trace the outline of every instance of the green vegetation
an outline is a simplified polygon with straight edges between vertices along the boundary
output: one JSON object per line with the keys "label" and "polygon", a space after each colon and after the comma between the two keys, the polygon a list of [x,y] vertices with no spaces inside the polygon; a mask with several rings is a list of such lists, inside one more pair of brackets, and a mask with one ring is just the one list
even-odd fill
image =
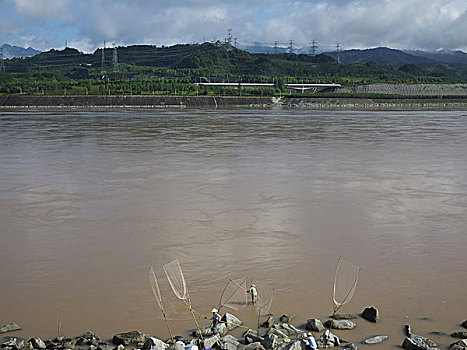
{"label": "green vegetation", "polygon": [[[114,66],[113,57],[114,49],[104,49],[104,64],[102,68],[102,50],[98,49],[93,54],[84,54],[70,48],[61,51],[53,50],[25,59],[13,59],[5,61],[6,73],[0,73],[0,94],[90,95],[140,94],[175,95],[274,95],[284,91],[287,83],[339,83],[347,87],[372,83],[467,83],[467,66],[451,66],[443,64],[405,64],[398,68],[374,63],[364,63],[340,65],[330,56],[322,55],[315,56],[286,54],[269,55],[263,54],[251,54],[237,49],[227,44],[218,42],[192,45],[177,45],[169,47],[159,47],[144,45],[117,48],[118,60],[118,67]],[[273,82],[275,87],[253,88],[237,85],[232,87],[198,86],[196,82]]]}

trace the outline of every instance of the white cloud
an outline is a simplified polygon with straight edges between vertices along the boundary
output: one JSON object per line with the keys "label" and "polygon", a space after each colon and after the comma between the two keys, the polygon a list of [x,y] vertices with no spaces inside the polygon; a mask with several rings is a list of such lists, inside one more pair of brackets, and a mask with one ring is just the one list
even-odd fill
{"label": "white cloud", "polygon": [[[226,38],[228,28],[232,28],[232,34],[239,42],[258,41],[272,45],[276,40],[284,44],[293,39],[297,46],[309,45],[312,40],[317,40],[320,47],[329,49],[339,41],[344,49],[383,46],[402,48],[436,49],[442,47],[467,50],[467,2],[463,0],[369,0],[222,0],[218,1],[204,0],[132,0],[3,0],[14,7],[16,14],[11,21],[23,24],[22,31],[15,38],[30,32],[38,37],[42,36],[44,24],[56,23],[58,30],[49,45],[53,46],[66,41],[82,45],[79,49],[88,51],[92,47],[102,46],[104,40],[124,45],[143,43],[166,45]],[[4,24],[0,30],[6,31]],[[0,13],[3,6],[0,0]],[[11,32],[15,29],[12,23]]]}

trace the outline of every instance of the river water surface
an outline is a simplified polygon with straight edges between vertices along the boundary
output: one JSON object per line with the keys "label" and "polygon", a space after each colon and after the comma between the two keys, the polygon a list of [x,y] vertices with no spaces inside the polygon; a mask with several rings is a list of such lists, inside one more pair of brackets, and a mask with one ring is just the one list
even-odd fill
{"label": "river water surface", "polygon": [[[371,335],[384,334],[391,336],[382,347],[395,348],[403,342],[402,325],[410,323],[415,333],[425,335],[432,331],[454,332],[467,316],[467,112],[385,112],[274,110],[247,110],[217,111],[188,111],[64,112],[54,113],[28,112],[0,113],[0,326],[14,321],[24,328],[14,336],[50,338],[60,333],[75,337],[89,329],[106,339],[115,333],[137,329],[164,339],[169,335],[146,278],[152,264],[156,272],[174,331],[185,336],[194,323],[186,307],[175,304],[161,266],[179,258],[194,309],[208,316],[212,306],[218,306],[223,287],[230,277],[255,282],[264,301],[274,291],[271,312],[278,316],[285,313],[298,314],[292,324],[301,328],[308,318],[326,319],[332,312],[332,289],[337,260],[340,256],[362,268],[354,298],[339,311],[359,314],[367,305],[379,308],[382,321],[375,325],[358,318],[355,331],[336,331],[340,337],[358,342]],[[249,326],[256,328],[256,310],[249,306],[234,312]],[[455,340],[434,334],[431,338],[446,346]],[[202,327],[210,321],[199,319]]]}

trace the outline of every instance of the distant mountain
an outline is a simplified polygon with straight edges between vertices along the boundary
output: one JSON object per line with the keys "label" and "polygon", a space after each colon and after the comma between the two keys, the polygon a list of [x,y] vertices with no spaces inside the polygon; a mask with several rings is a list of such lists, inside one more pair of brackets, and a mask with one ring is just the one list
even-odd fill
{"label": "distant mountain", "polygon": [[41,51],[35,49],[30,47],[26,48],[27,49],[20,47],[16,46],[12,46],[8,44],[5,44],[2,46],[3,50],[3,58],[10,59],[16,57],[20,58],[31,57],[41,53]]}
{"label": "distant mountain", "polygon": [[399,67],[405,64],[413,64],[434,63],[434,61],[428,57],[416,56],[399,50],[382,47],[367,49],[362,50],[356,49],[341,51],[340,53],[334,52],[327,52],[326,54],[336,59],[339,59],[342,64],[359,63],[366,63],[373,62],[378,64],[389,65],[395,67]]}
{"label": "distant mountain", "polygon": [[441,63],[445,63],[455,65],[467,65],[467,53],[460,51],[453,51],[445,49],[443,49],[436,51],[432,52],[417,50],[405,50],[404,52],[415,56],[428,58],[434,61]]}

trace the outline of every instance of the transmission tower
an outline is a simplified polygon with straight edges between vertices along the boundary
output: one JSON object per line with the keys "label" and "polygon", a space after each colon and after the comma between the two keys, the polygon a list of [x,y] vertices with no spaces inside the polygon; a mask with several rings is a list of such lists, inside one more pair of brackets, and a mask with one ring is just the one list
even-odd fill
{"label": "transmission tower", "polygon": [[231,34],[232,28],[227,28],[228,33],[227,38],[227,40],[226,40],[229,45],[233,44],[232,43],[232,32]]}
{"label": "transmission tower", "polygon": [[115,43],[113,43],[113,64],[114,72],[118,72],[118,63],[117,50],[117,46],[116,48]]}
{"label": "transmission tower", "polygon": [[0,46],[0,73],[4,73],[6,72],[4,63],[3,52],[3,46]]}
{"label": "transmission tower", "polygon": [[278,52],[278,41],[274,41],[273,52],[273,54],[277,54]]}
{"label": "transmission tower", "polygon": [[237,39],[239,38],[236,37],[232,39],[234,39],[234,47],[238,48],[237,47]]}
{"label": "transmission tower", "polygon": [[313,56],[315,56],[318,48],[318,44],[316,40],[313,40],[311,44],[310,50],[310,54]]}
{"label": "transmission tower", "polygon": [[106,43],[104,40],[104,45],[102,50],[101,63],[101,72],[104,73],[105,71],[105,51]]}
{"label": "transmission tower", "polygon": [[339,43],[337,43],[336,46],[337,59],[337,63],[340,64],[341,62],[340,56],[341,50],[341,44]]}
{"label": "transmission tower", "polygon": [[294,45],[293,40],[290,40],[289,43],[288,52],[291,54],[295,53],[294,52]]}

